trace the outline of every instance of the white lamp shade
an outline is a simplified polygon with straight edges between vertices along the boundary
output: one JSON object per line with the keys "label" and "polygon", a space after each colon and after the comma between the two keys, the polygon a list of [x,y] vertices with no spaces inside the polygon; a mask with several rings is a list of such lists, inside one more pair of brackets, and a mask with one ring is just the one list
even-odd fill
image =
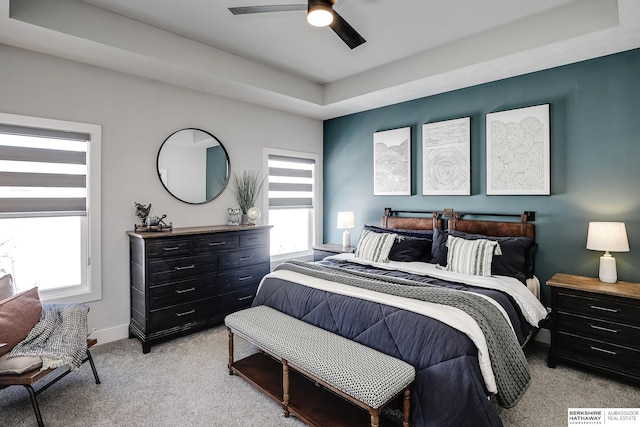
{"label": "white lamp shade", "polygon": [[355,219],[354,212],[348,211],[338,212],[337,219],[337,228],[342,229],[355,228]]}
{"label": "white lamp shade", "polygon": [[590,250],[597,250],[609,252],[629,252],[629,247],[625,224],[621,222],[590,222],[589,224],[586,248]]}

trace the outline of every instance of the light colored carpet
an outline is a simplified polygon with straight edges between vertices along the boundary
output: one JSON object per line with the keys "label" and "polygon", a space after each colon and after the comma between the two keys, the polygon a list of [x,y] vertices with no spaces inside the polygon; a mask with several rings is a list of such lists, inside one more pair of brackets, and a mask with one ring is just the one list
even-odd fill
{"label": "light colored carpet", "polygon": [[[226,368],[227,358],[227,330],[221,326],[153,346],[150,353],[143,354],[138,339],[126,339],[97,346],[92,350],[102,384],[95,384],[88,364],[83,365],[79,371],[70,375],[39,396],[42,414],[46,426],[245,426],[304,426],[295,418],[284,418],[278,405],[237,376],[230,376]],[[555,369],[546,368],[546,348],[536,343],[527,352],[533,378],[532,385],[516,407],[508,410],[498,408],[505,426],[522,427],[567,425],[567,407],[640,407],[640,389],[561,365]],[[22,387],[11,387],[0,391],[0,426],[34,426],[35,419],[26,390]],[[237,338],[236,357],[251,353],[253,348]]]}

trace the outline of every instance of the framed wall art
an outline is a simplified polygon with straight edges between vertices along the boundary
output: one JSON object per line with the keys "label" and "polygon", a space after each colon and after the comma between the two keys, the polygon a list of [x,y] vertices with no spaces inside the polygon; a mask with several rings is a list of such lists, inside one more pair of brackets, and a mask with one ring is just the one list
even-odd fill
{"label": "framed wall art", "polygon": [[550,195],[550,141],[549,104],[535,106],[487,114],[486,119],[486,147],[487,195]]}
{"label": "framed wall art", "polygon": [[373,136],[373,143],[374,195],[411,195],[411,127],[407,127],[379,132],[375,132]]}
{"label": "framed wall art", "polygon": [[471,166],[470,155],[470,117],[426,124],[422,125],[422,159],[423,195],[471,195],[470,170]]}

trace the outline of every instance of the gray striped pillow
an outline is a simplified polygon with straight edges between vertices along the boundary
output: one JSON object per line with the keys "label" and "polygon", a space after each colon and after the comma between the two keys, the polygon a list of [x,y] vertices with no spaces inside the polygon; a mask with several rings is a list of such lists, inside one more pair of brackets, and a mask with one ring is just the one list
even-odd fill
{"label": "gray striped pillow", "polygon": [[467,240],[449,235],[447,242],[448,249],[447,260],[447,270],[454,272],[472,275],[487,276],[491,276],[491,268],[492,260],[494,255],[501,255],[501,251],[498,242],[484,239],[471,240]]}
{"label": "gray striped pillow", "polygon": [[388,262],[389,254],[397,236],[396,234],[386,233],[377,233],[367,230],[363,230],[362,234],[356,248],[355,255],[358,258],[375,262]]}

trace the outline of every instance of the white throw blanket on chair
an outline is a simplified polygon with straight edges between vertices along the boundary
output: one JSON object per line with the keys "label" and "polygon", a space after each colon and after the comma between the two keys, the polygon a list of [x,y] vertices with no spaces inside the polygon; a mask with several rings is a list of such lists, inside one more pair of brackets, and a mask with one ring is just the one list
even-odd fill
{"label": "white throw blanket on chair", "polygon": [[16,345],[10,353],[10,357],[23,356],[30,356],[41,357],[43,364],[41,370],[66,366],[72,370],[78,369],[83,362],[87,355],[87,322],[89,307],[81,304],[42,304],[42,317],[24,340]]}

